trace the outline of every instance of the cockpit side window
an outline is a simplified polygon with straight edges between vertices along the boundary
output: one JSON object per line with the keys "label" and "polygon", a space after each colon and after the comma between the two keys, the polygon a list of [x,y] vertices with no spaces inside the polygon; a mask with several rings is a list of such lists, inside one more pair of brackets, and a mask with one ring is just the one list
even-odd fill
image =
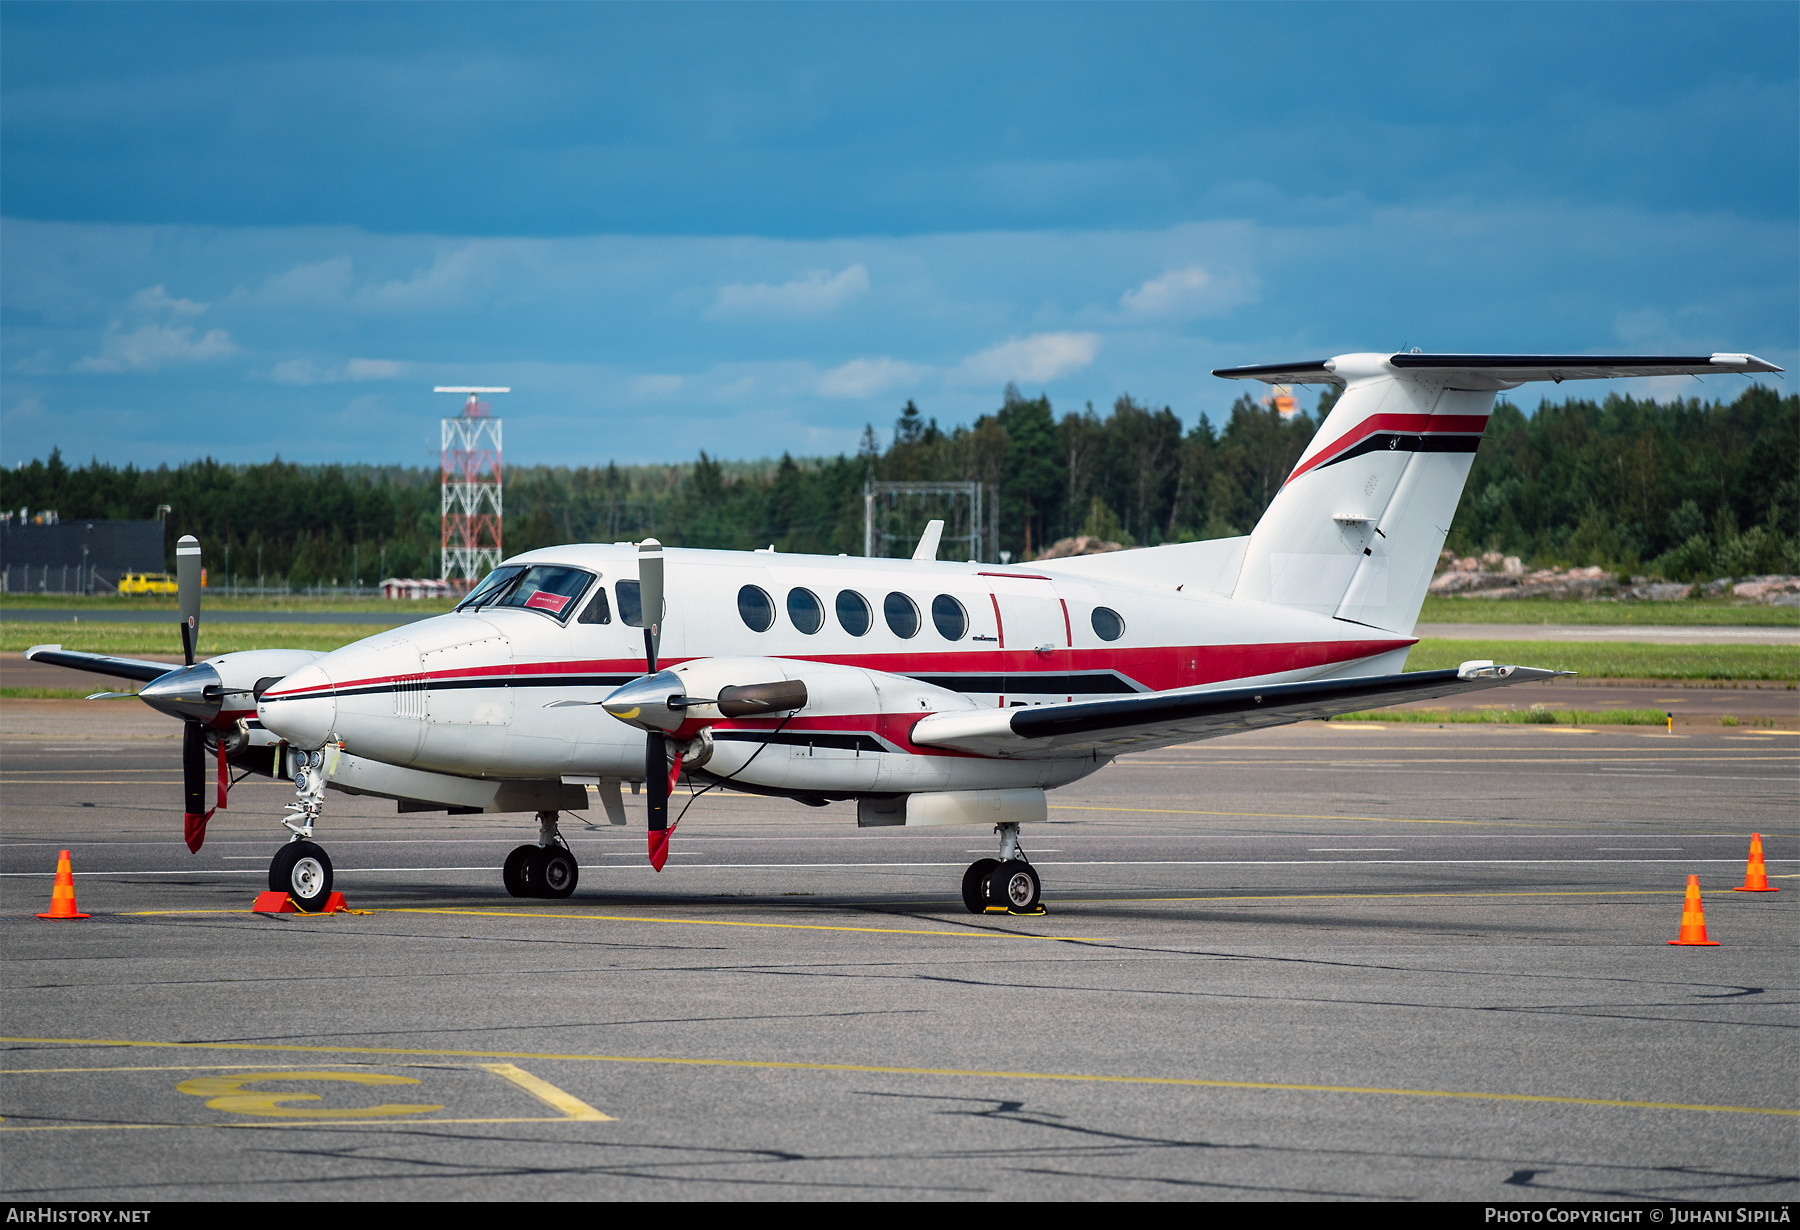
{"label": "cockpit side window", "polygon": [[507,592],[497,598],[492,605],[539,611],[565,624],[575,610],[577,601],[594,579],[592,574],[584,570],[558,565],[531,565]]}
{"label": "cockpit side window", "polygon": [[526,570],[524,566],[514,566],[496,567],[481,581],[455,609],[459,611],[475,609],[493,602],[502,596],[502,592]]}
{"label": "cockpit side window", "polygon": [[643,623],[639,580],[620,580],[616,584],[619,614],[622,622],[627,626],[641,628]]}
{"label": "cockpit side window", "polygon": [[605,586],[598,586],[595,591],[594,596],[583,611],[578,622],[582,624],[592,625],[611,624],[612,616]]}

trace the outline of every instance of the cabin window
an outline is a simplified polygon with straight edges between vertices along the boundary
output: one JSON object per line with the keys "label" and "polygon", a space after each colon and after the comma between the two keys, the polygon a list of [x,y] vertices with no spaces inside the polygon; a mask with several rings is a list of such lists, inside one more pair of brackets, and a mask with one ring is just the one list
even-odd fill
{"label": "cabin window", "polygon": [[493,569],[455,609],[460,610],[472,610],[496,600],[507,586],[525,571],[524,566],[507,566]]}
{"label": "cabin window", "polygon": [[1114,610],[1104,607],[1097,607],[1092,611],[1090,622],[1094,632],[1101,639],[1109,642],[1117,640],[1123,635],[1126,626],[1121,616]]}
{"label": "cabin window", "polygon": [[575,612],[577,601],[593,580],[592,573],[579,569],[554,565],[534,565],[528,567],[516,581],[493,601],[492,606],[528,609],[541,612],[565,624]]}
{"label": "cabin window", "polygon": [[945,639],[953,641],[962,639],[968,629],[968,617],[962,604],[950,595],[940,594],[933,599],[931,610],[933,622],[937,630]]}
{"label": "cabin window", "polygon": [[611,624],[612,616],[605,586],[598,586],[593,598],[583,611],[578,622],[582,624],[594,625]]}
{"label": "cabin window", "polygon": [[640,583],[636,580],[621,580],[615,585],[620,619],[627,626],[639,628],[644,626],[642,616]]}
{"label": "cabin window", "polygon": [[796,587],[791,589],[787,597],[787,610],[791,621],[796,629],[805,634],[815,634],[822,628],[824,620],[823,606],[818,596],[808,589]]}
{"label": "cabin window", "polygon": [[891,591],[884,600],[883,613],[888,626],[895,635],[903,639],[912,638],[918,632],[920,623],[919,611],[916,605],[906,594]]}
{"label": "cabin window", "polygon": [[755,585],[743,585],[738,592],[737,601],[738,610],[744,623],[752,630],[760,633],[768,630],[774,622],[775,612],[773,601],[767,592]]}
{"label": "cabin window", "polygon": [[839,624],[849,635],[860,637],[868,632],[872,624],[872,611],[868,602],[861,594],[850,590],[841,590],[836,597],[835,610]]}

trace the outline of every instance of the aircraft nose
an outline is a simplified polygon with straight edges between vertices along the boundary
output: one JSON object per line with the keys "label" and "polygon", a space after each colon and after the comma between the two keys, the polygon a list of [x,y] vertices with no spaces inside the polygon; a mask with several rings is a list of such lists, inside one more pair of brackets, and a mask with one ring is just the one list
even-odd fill
{"label": "aircraft nose", "polygon": [[684,688],[673,672],[663,671],[656,674],[635,680],[616,689],[601,703],[607,712],[621,721],[645,729],[676,730],[681,724],[686,713],[669,705],[670,698],[683,695]]}
{"label": "aircraft nose", "polygon": [[320,748],[334,731],[337,719],[337,701],[332,691],[334,684],[329,674],[317,663],[304,666],[267,689],[258,702],[258,716],[263,725],[293,746],[309,750]]}
{"label": "aircraft nose", "polygon": [[184,721],[210,722],[218,716],[222,705],[222,683],[218,672],[209,664],[202,663],[170,671],[140,688],[139,698],[160,712]]}

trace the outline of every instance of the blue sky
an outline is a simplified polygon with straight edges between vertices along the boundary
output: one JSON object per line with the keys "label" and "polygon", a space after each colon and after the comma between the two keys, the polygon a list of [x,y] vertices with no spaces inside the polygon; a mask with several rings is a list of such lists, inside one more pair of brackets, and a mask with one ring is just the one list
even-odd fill
{"label": "blue sky", "polygon": [[[993,409],[1009,379],[1069,410],[1130,394],[1215,419],[1243,387],[1211,378],[1210,367],[1374,349],[1684,353],[1747,349],[1788,368],[1800,359],[1800,13],[1795,4],[1321,5],[40,5],[0,4],[0,465],[47,453],[154,464],[191,458],[434,461],[442,383],[506,384],[507,454],[513,463],[676,460],[852,450],[865,422],[886,429],[907,397],[948,425]],[[1635,382],[1635,392],[1730,397],[1742,378]]]}

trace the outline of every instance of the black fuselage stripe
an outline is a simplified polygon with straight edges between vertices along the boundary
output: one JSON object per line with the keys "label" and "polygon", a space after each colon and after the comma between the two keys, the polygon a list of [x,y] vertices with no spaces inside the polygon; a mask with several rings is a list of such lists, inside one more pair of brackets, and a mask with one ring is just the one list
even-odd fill
{"label": "black fuselage stripe", "polygon": [[1373,452],[1396,451],[1436,453],[1475,453],[1483,436],[1477,433],[1464,434],[1452,433],[1407,433],[1381,432],[1375,433],[1315,468],[1322,469]]}

